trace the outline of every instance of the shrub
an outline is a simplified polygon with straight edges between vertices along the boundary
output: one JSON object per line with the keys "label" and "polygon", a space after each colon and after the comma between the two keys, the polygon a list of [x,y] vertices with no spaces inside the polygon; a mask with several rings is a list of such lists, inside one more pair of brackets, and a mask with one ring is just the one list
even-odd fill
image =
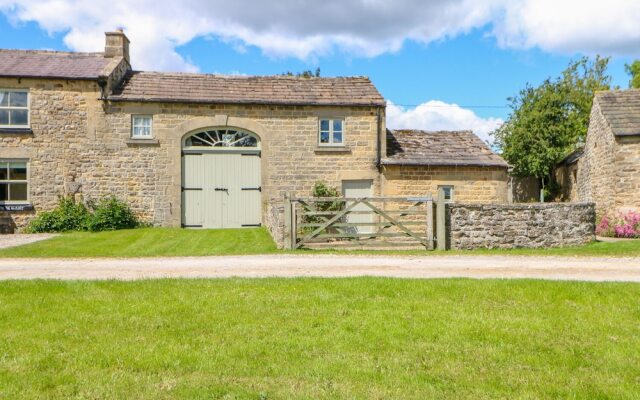
{"label": "shrub", "polygon": [[90,207],[92,212],[87,224],[87,229],[91,231],[103,231],[125,229],[131,229],[140,226],[140,222],[131,209],[128,204],[112,196],[102,199],[97,203],[90,203]]}
{"label": "shrub", "polygon": [[27,231],[32,233],[53,232],[62,232],[69,231],[86,230],[88,220],[90,217],[90,212],[84,204],[76,202],[72,196],[65,197],[60,196],[57,207],[52,211],[40,213],[35,219],[30,222]]}
{"label": "shrub", "polygon": [[640,238],[640,213],[633,211],[626,212],[618,212],[612,215],[604,215],[600,220],[596,227],[596,234],[602,236],[626,238]]}
{"label": "shrub", "polygon": [[[312,191],[312,196],[317,198],[320,197],[341,197],[341,194],[337,188],[328,186],[322,181],[316,182]],[[313,203],[315,210],[310,209],[309,207],[305,206],[305,211],[318,211],[323,212],[332,211],[336,213],[342,209],[344,203],[340,201],[321,201]],[[321,223],[332,217],[331,215],[319,216],[311,216],[305,215],[303,219],[303,223],[312,223],[314,224]],[[309,231],[312,231],[316,228],[308,228]]]}
{"label": "shrub", "polygon": [[97,231],[135,228],[142,225],[127,204],[113,197],[104,198],[98,202],[90,202],[86,205],[80,202],[76,202],[72,196],[59,197],[58,204],[54,210],[40,213],[29,224],[27,232],[33,233],[79,231]]}

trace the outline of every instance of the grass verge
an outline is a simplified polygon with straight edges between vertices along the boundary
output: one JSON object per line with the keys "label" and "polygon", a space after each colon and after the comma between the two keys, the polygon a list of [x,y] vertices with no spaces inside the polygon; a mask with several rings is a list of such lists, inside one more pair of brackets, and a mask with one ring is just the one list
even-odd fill
{"label": "grass verge", "polygon": [[146,228],[140,229],[93,233],[87,232],[66,233],[52,239],[17,247],[0,250],[0,257],[154,257],[265,254],[273,253],[284,254],[323,254],[399,255],[416,256],[453,255],[521,255],[544,256],[592,256],[615,257],[640,257],[640,240],[630,240],[615,242],[594,242],[584,246],[547,249],[532,249],[453,251],[444,252],[417,250],[408,251],[404,250],[314,250],[282,251],[277,249],[275,244],[265,228],[248,229],[196,230],[173,228]]}
{"label": "grass verge", "polygon": [[355,398],[380,399],[394,398],[411,399],[440,398],[471,399],[506,398],[636,398],[640,390],[640,305],[640,284],[526,281],[420,280],[356,278],[336,280],[313,279],[104,281],[100,282],[3,281],[0,287],[0,398],[45,398],[176,399],[213,398],[238,399]]}

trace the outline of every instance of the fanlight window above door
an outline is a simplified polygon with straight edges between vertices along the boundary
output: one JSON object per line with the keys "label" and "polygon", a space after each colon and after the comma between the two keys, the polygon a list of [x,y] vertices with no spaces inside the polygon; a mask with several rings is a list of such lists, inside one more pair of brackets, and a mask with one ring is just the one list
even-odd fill
{"label": "fanlight window above door", "polygon": [[185,147],[212,147],[231,148],[235,147],[250,148],[259,148],[259,143],[258,138],[245,131],[234,129],[212,129],[196,133],[186,138],[184,144]]}

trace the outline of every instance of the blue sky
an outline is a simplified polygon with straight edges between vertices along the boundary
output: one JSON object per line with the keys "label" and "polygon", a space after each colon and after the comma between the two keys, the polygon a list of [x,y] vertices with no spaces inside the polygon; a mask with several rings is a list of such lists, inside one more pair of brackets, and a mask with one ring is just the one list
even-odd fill
{"label": "blue sky", "polygon": [[[0,0],[0,48],[100,51],[103,44],[102,32],[122,25],[132,41],[132,63],[135,69],[194,71],[210,73],[266,75],[320,68],[323,76],[368,75],[385,98],[395,105],[388,110],[388,122],[392,127],[431,129],[472,129],[484,137],[507,117],[506,98],[514,94],[528,82],[536,84],[550,76],[557,76],[573,58],[597,53],[612,57],[609,70],[614,84],[626,88],[629,82],[623,65],[640,56],[640,46],[624,23],[630,18],[633,27],[637,26],[640,9],[633,1],[612,0],[606,8],[591,7],[582,17],[567,13],[566,20],[549,19],[547,12],[564,12],[548,0],[518,0],[504,4],[497,0],[469,2],[464,0],[415,2],[416,12],[393,9],[384,1],[376,8],[355,0],[333,3],[371,15],[365,18],[339,23],[332,27],[315,21],[315,16],[295,8],[300,3],[273,2],[282,6],[277,9],[256,10],[254,17],[233,8],[214,7],[215,0],[186,2],[182,14],[173,15],[170,8],[162,12],[162,1],[156,2],[160,10],[150,13],[141,8],[147,20],[134,23],[136,11],[130,3],[113,0],[102,4],[124,13],[105,20],[96,1],[97,12],[85,4],[64,0],[54,2],[28,1],[17,3]],[[266,25],[260,12],[271,13],[275,23]],[[291,22],[291,14],[307,20],[301,23]],[[422,18],[409,18],[427,8]],[[262,2],[242,0],[259,8]],[[445,9],[446,15],[436,15],[432,22],[427,19]],[[409,7],[412,0],[397,0]],[[210,7],[219,12],[207,16]],[[521,3],[519,8],[511,8],[513,3]],[[395,23],[402,18],[412,20]],[[215,19],[221,13],[225,19]]]}

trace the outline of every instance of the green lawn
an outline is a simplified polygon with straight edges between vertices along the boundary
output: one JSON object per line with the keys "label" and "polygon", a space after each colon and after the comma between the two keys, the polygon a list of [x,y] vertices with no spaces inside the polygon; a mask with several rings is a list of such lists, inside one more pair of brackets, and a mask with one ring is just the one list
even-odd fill
{"label": "green lawn", "polygon": [[191,256],[271,253],[277,250],[275,244],[266,229],[235,229],[213,230],[197,230],[174,228],[145,228],[140,229],[100,232],[96,233],[84,232],[66,233],[52,239],[18,247],[0,250],[0,257],[138,257],[161,256]]}
{"label": "green lawn", "polygon": [[[94,233],[84,232],[68,233],[52,239],[19,247],[0,250],[0,257],[138,257],[161,256],[190,256],[283,253],[277,249],[266,229],[193,230],[174,228],[148,228],[141,229]],[[397,255],[424,255],[428,256],[447,254],[546,255],[569,256],[640,256],[640,239],[613,243],[595,242],[585,246],[548,249],[484,250],[451,252],[403,251],[313,251],[317,253]],[[307,254],[310,250],[300,250],[292,253]]]}
{"label": "green lawn", "polygon": [[611,399],[638,398],[640,387],[640,293],[639,284],[481,280],[413,280],[358,278],[351,279],[177,280],[78,282],[0,281],[0,399],[289,399],[293,398],[430,399],[533,399],[544,398]]}

